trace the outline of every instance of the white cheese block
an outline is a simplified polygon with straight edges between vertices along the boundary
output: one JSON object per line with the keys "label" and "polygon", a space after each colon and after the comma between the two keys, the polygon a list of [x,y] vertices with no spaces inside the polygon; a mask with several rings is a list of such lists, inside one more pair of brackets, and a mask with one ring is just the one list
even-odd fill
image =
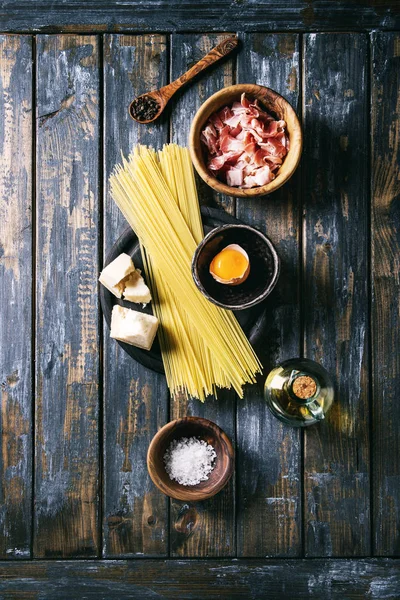
{"label": "white cheese block", "polygon": [[142,278],[140,270],[136,270],[134,273],[130,274],[124,283],[125,284],[124,297],[125,300],[137,303],[141,303],[145,304],[151,302],[151,296],[150,291],[148,287],[145,283],[143,278]]}
{"label": "white cheese block", "polygon": [[125,285],[123,280],[128,276],[135,271],[135,267],[130,256],[124,253],[122,253],[108,265],[103,270],[100,275],[99,280],[106,288],[118,298],[121,298]]}
{"label": "white cheese block", "polygon": [[150,350],[156,334],[158,326],[158,320],[155,316],[143,313],[117,305],[114,305],[112,313],[111,326],[111,337],[120,341],[142,348],[146,350]]}

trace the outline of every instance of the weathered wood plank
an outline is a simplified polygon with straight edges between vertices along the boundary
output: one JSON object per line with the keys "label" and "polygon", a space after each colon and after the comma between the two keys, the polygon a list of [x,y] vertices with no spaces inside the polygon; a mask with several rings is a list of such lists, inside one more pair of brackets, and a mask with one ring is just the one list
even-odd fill
{"label": "weathered wood plank", "polygon": [[326,600],[363,600],[368,597],[377,600],[397,600],[400,596],[400,561],[391,559],[337,560],[294,560],[205,560],[90,561],[45,561],[0,563],[0,594],[2,598],[19,598],[69,600],[73,598],[94,598],[98,600],[152,600],[156,598],[184,600],[197,600],[202,597],[211,600],[277,600],[296,600],[314,598]]}
{"label": "weathered wood plank", "polygon": [[[187,146],[191,121],[203,102],[213,94],[224,87],[232,85],[235,60],[235,53],[228,58],[220,62],[207,70],[207,74],[200,77],[171,101],[171,141]],[[233,34],[189,35],[182,34],[171,37],[171,80],[175,79],[188,69],[225,38]],[[233,198],[218,193],[211,189],[196,173],[196,180],[200,204],[223,208],[231,214],[235,215],[235,202]]]}
{"label": "weathered wood plank", "polygon": [[[233,556],[235,552],[235,478],[233,477],[227,487],[215,497],[200,503],[171,502],[170,543],[172,556]],[[171,120],[171,140],[187,147],[189,130],[192,119],[202,102],[216,91],[232,83],[234,58],[230,57],[226,62],[217,64],[206,76],[186,90],[180,98],[172,105]],[[216,422],[234,442],[235,438],[235,393],[223,389],[218,395],[218,399],[210,398],[203,404],[196,400],[187,401],[182,398],[176,401],[172,401],[170,409],[171,419],[189,415],[201,416]],[[206,35],[185,35],[172,35],[171,44],[171,80],[176,78],[230,34]],[[234,211],[234,200],[214,193],[197,178],[201,202],[224,206],[230,213]]]}
{"label": "weathered wood plank", "polygon": [[[243,401],[238,401],[237,414],[238,458],[238,475],[240,482],[238,489],[238,556],[299,556],[301,548],[301,440],[299,431],[282,425],[267,409],[263,395],[264,377],[258,385],[249,387]],[[299,276],[300,179],[298,171],[290,182],[271,196],[258,199],[237,200],[237,216],[243,221],[264,231],[275,245],[281,259],[281,275],[277,286],[268,301],[268,325],[262,357],[266,375],[279,361],[300,355]],[[246,34],[243,38],[243,50],[238,57],[238,83],[256,83],[270,87],[283,95],[297,109],[300,92],[299,36],[295,34]]]}
{"label": "weathered wood plank", "polygon": [[[105,556],[147,555],[166,555],[168,548],[168,500],[155,487],[149,478],[146,467],[147,448],[154,434],[167,420],[169,396],[164,376],[146,369],[131,359],[114,340],[109,339],[109,330],[104,323],[104,427],[105,433],[104,456],[104,546],[103,551]],[[154,125],[141,125],[133,121],[128,114],[128,106],[135,96],[150,89],[157,88],[168,83],[166,36],[156,35],[138,36],[108,35],[104,39],[104,95],[105,101],[104,140],[105,177],[104,224],[104,250],[105,254],[128,225],[109,194],[108,178],[115,164],[120,161],[122,151],[126,156],[136,143],[146,143],[159,148],[168,138],[168,126],[166,118]]]}
{"label": "weathered wood plank", "polygon": [[99,551],[98,505],[99,495],[98,433],[99,321],[97,293],[99,217],[98,200],[99,68],[98,44],[95,36],[38,36],[37,42],[37,268],[36,364],[35,519],[34,555],[38,557],[96,556]]}
{"label": "weathered wood plank", "polygon": [[32,43],[29,37],[6,35],[0,37],[0,295],[1,317],[0,323],[1,443],[0,466],[0,557],[5,558],[25,558],[30,556],[31,521],[32,409],[31,335],[32,331]]}
{"label": "weathered wood plank", "polygon": [[372,274],[373,296],[372,310],[373,418],[374,530],[374,553],[381,555],[400,555],[400,410],[398,400],[398,392],[400,385],[400,344],[399,335],[400,319],[398,307],[400,288],[399,278],[400,270],[399,260],[400,246],[400,124],[399,120],[400,104],[400,33],[372,35],[372,183]]}
{"label": "weathered wood plank", "polygon": [[335,556],[368,555],[370,551],[368,359],[368,293],[367,289],[368,251],[368,190],[367,39],[363,34],[311,34],[304,37],[304,123],[305,141],[303,162],[304,180],[305,235],[304,306],[306,356],[321,362],[336,379],[337,399],[325,422],[305,430],[304,482],[305,494],[305,547],[307,556]]}
{"label": "weathered wood plank", "polygon": [[0,5],[0,30],[11,31],[97,32],[102,33],[107,31],[122,32],[159,31],[163,32],[190,31],[223,31],[228,30],[265,31],[311,30],[330,31],[367,30],[372,28],[395,29],[400,28],[400,6],[392,0],[349,0],[343,3],[332,0],[282,0],[255,2],[248,0],[233,3],[229,0],[220,0],[216,3],[211,3],[207,0],[180,0],[132,0],[128,2],[117,0],[69,0],[56,5],[50,0],[3,0]]}

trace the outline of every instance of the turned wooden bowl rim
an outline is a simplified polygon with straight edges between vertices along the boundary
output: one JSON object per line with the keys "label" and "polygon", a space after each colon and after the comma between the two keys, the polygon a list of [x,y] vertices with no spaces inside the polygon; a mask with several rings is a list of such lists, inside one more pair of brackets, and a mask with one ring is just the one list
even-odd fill
{"label": "turned wooden bowl rim", "polygon": [[[300,161],[302,149],[302,131],[300,122],[295,111],[289,102],[274,90],[264,86],[253,84],[236,84],[222,89],[215,93],[203,103],[196,113],[191,126],[189,137],[189,147],[191,158],[197,172],[208,185],[220,193],[236,197],[248,198],[261,196],[269,194],[279,188],[293,175]],[[275,179],[266,185],[248,189],[244,189],[228,186],[209,173],[204,161],[204,150],[200,138],[202,129],[212,113],[235,100],[239,100],[243,92],[259,100],[268,110],[285,119],[289,136],[290,146],[289,151]]]}
{"label": "turned wooden bowl rim", "polygon": [[[178,500],[189,501],[198,501],[207,499],[212,497],[224,488],[232,476],[234,469],[234,449],[230,440],[226,433],[215,423],[205,418],[193,416],[184,417],[176,419],[165,424],[154,436],[149,446],[147,454],[147,466],[149,474],[153,482],[161,492],[170,497]],[[200,434],[194,434],[189,431],[185,432],[185,424],[189,429],[191,424],[201,427],[205,430],[211,431],[214,437],[222,440],[225,451],[223,449],[223,454],[227,459],[227,464],[219,479],[213,483],[208,480],[198,485],[204,486],[200,489],[196,486],[182,486],[175,481],[170,479],[165,471],[166,482],[159,477],[157,468],[154,463],[153,459],[159,452],[159,446],[167,437],[171,435],[170,441],[177,438],[173,437],[173,431],[182,427],[182,432],[180,437],[189,437]]]}

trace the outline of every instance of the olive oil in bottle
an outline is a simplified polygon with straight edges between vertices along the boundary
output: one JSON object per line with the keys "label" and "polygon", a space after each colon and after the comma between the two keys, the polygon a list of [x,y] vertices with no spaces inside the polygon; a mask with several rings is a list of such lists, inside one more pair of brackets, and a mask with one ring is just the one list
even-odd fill
{"label": "olive oil in bottle", "polygon": [[305,427],[323,420],[334,399],[334,390],[331,378],[326,370],[320,365],[312,360],[295,358],[283,362],[272,370],[266,379],[264,391],[265,398],[270,409],[275,416],[285,423],[297,427]]}

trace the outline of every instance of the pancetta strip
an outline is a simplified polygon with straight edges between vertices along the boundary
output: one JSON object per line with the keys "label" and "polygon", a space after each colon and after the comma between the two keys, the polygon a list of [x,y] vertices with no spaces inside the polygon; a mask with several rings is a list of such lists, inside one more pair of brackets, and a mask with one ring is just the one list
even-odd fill
{"label": "pancetta strip", "polygon": [[283,161],[289,150],[289,141],[286,130],[286,124],[284,120],[276,120],[260,106],[257,99],[251,100],[243,94],[240,102],[234,102],[231,107],[226,106],[211,115],[201,134],[201,139],[206,151],[207,166],[211,173],[230,186],[246,188],[257,187],[267,184],[275,178]]}

